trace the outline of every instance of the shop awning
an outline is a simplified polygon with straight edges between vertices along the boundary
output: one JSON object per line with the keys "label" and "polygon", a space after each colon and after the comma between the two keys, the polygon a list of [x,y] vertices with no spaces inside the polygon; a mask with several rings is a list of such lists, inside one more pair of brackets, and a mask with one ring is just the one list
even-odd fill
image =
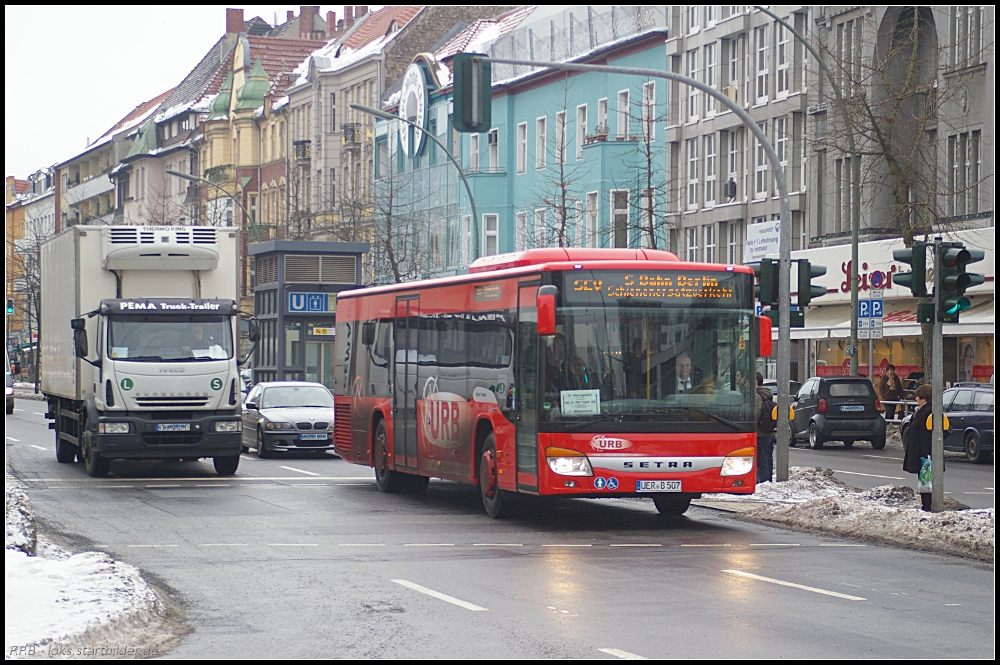
{"label": "shop awning", "polygon": [[[792,339],[801,339],[850,338],[850,305],[816,306],[806,311],[805,328],[793,328],[790,335]],[[995,305],[993,297],[972,298],[973,307],[962,313],[958,324],[944,324],[943,335],[995,335]],[[883,337],[920,337],[922,328],[916,319],[917,301],[913,299],[886,302],[883,320]],[[777,337],[777,325],[773,334]]]}

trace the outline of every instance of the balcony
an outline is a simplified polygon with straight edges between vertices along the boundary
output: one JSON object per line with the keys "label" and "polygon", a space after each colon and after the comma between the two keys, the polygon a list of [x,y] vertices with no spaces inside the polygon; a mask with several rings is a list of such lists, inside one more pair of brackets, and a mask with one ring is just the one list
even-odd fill
{"label": "balcony", "polygon": [[234,178],[234,169],[233,165],[221,165],[207,169],[206,169],[204,177],[213,184],[232,182]]}
{"label": "balcony", "polygon": [[364,137],[363,127],[361,123],[347,123],[342,126],[343,147],[347,149],[358,149],[360,146]]}
{"label": "balcony", "polygon": [[311,161],[311,141],[307,140],[298,140],[293,142],[293,157],[296,163],[302,163]]}

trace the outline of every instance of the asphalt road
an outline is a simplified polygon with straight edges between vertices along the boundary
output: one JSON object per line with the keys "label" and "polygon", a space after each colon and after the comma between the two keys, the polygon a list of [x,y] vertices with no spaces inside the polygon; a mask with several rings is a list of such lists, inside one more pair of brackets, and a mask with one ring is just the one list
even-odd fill
{"label": "asphalt road", "polygon": [[42,527],[73,547],[100,549],[136,565],[180,600],[194,629],[171,655],[178,657],[503,658],[743,657],[820,658],[994,658],[994,573],[990,566],[929,554],[842,541],[738,522],[710,509],[692,508],[686,517],[663,521],[649,502],[633,500],[577,500],[525,504],[516,518],[498,522],[485,516],[473,489],[435,481],[424,495],[381,495],[370,471],[333,457],[287,456],[265,461],[246,454],[236,477],[219,479],[209,463],[114,463],[109,479],[90,479],[79,465],[56,464],[51,437],[37,408],[6,417],[7,463],[24,482]]}

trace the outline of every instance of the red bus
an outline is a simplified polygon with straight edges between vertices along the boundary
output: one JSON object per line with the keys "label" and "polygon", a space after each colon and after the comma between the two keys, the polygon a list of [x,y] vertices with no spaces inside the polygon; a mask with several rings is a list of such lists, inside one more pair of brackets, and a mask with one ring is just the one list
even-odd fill
{"label": "red bus", "polygon": [[381,491],[423,490],[431,476],[478,485],[487,514],[498,518],[508,509],[512,493],[588,497],[649,496],[662,514],[681,515],[704,492],[751,494],[755,488],[754,360],[758,344],[770,355],[770,320],[754,317],[754,275],[748,266],[683,263],[671,252],[635,249],[538,249],[477,259],[467,275],[341,292],[337,302],[335,386],[335,446],[344,460],[373,467]]}

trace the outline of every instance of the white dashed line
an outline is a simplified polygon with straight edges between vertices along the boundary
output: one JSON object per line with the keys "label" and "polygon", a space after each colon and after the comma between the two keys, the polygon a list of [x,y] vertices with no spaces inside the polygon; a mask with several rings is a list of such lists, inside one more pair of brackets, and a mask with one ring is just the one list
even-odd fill
{"label": "white dashed line", "polygon": [[276,547],[305,547],[318,546],[318,543],[268,543],[269,546]]}
{"label": "white dashed line", "polygon": [[725,543],[727,544],[681,544],[681,547],[731,547],[731,544]]}
{"label": "white dashed line", "polygon": [[831,596],[847,600],[856,601],[867,601],[864,598],[821,589],[761,576],[746,572],[737,570],[723,570],[723,572],[769,583]]}
{"label": "white dashed line", "polygon": [[46,451],[49,450],[43,447],[31,444],[30,443],[30,447],[31,447],[44,452],[48,452]]}
{"label": "white dashed line", "polygon": [[20,442],[20,440],[9,436],[6,436],[6,439],[10,441],[16,442]]}
{"label": "white dashed line", "polygon": [[44,415],[46,414],[43,412],[31,412],[35,415],[45,416]]}
{"label": "white dashed line", "polygon": [[455,545],[452,543],[406,543],[403,547],[451,547]]}
{"label": "white dashed line", "polygon": [[286,466],[279,466],[279,468],[312,476],[320,476],[321,474],[303,470],[292,467]]}
{"label": "white dashed line", "polygon": [[649,659],[642,656],[618,649],[610,648],[598,648],[598,651],[602,652],[620,659]]}
{"label": "white dashed line", "polygon": [[862,455],[862,457],[873,458],[875,459],[886,460],[902,461],[904,459],[900,457],[885,456],[881,455]]}
{"label": "white dashed line", "polygon": [[112,489],[127,488],[134,488],[134,485],[96,485],[92,487],[96,489],[101,488],[108,488]]}
{"label": "white dashed line", "polygon": [[516,543],[473,543],[473,546],[490,547],[522,547],[524,544]]}
{"label": "white dashed line", "polygon": [[455,598],[420,585],[403,579],[392,579],[391,581],[413,590],[458,606],[471,611],[488,611],[486,608]]}
{"label": "white dashed line", "polygon": [[337,546],[342,547],[383,547],[386,545],[383,543],[342,543]]}
{"label": "white dashed line", "polygon": [[848,543],[820,543],[819,546],[822,547],[865,547],[866,545],[862,544]]}
{"label": "white dashed line", "polygon": [[180,546],[177,544],[136,544],[132,545],[127,545],[128,548],[175,548]]}
{"label": "white dashed line", "polygon": [[750,546],[753,547],[798,547],[801,545],[797,543],[751,543]]}
{"label": "white dashed line", "polygon": [[633,544],[610,544],[610,547],[661,547],[661,544],[647,543],[637,543]]}
{"label": "white dashed line", "polygon": [[593,546],[590,544],[543,544],[542,547],[565,547],[570,548],[589,547]]}
{"label": "white dashed line", "polygon": [[226,483],[211,483],[207,484],[195,484],[194,487],[230,487],[233,485]]}
{"label": "white dashed line", "polygon": [[878,478],[883,479],[887,479],[904,480],[903,477],[890,476],[884,475],[872,474],[857,472],[853,472],[841,470],[834,470],[834,473],[840,473],[850,475],[854,475],[868,477]]}
{"label": "white dashed line", "polygon": [[182,486],[178,484],[162,484],[160,485],[146,485],[145,488],[175,488]]}
{"label": "white dashed line", "polygon": [[225,547],[229,546],[238,547],[246,547],[250,544],[242,543],[204,543],[202,544],[198,544],[198,547]]}

